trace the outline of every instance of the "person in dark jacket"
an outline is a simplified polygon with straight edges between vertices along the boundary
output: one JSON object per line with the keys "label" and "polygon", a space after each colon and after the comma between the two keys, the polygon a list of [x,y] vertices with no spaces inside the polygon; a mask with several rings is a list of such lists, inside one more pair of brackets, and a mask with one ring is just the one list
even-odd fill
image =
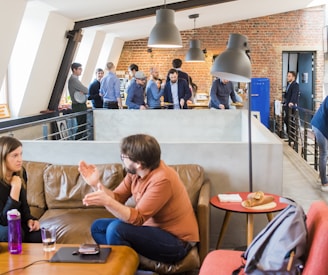
{"label": "person in dark jacket", "polygon": [[324,100],[319,108],[313,117],[311,121],[312,128],[315,134],[316,140],[318,144],[319,148],[319,171],[321,182],[321,190],[328,193],[328,180],[326,172],[327,161],[328,151],[328,95]]}
{"label": "person in dark jacket", "polygon": [[103,69],[99,68],[96,71],[96,77],[93,82],[89,85],[89,89],[88,100],[91,100],[93,108],[103,108],[103,102],[102,98],[99,93],[100,87],[100,82],[104,75],[104,73]]}
{"label": "person in dark jacket", "polygon": [[22,157],[22,143],[18,140],[9,136],[0,137],[0,150],[1,154],[0,161],[0,236],[0,242],[8,242],[8,226],[7,213],[9,210],[16,209],[20,212],[21,216],[22,236],[23,242],[38,243],[42,243],[39,221],[34,217],[31,214],[29,206],[27,202],[27,196],[26,189],[27,177],[26,172],[22,165],[23,164]]}
{"label": "person in dark jacket", "polygon": [[168,107],[171,109],[187,109],[187,101],[191,96],[191,92],[187,83],[188,82],[183,79],[178,78],[178,73],[176,69],[170,69],[169,72],[169,77],[170,81],[166,82],[164,89],[164,102],[171,103],[172,105]]}
{"label": "person in dark jacket", "polygon": [[287,81],[288,83],[284,97],[284,102],[283,106],[284,112],[284,122],[286,126],[286,130],[288,135],[290,135],[289,130],[289,125],[290,121],[289,114],[289,109],[292,108],[292,112],[294,111],[298,104],[300,91],[299,93],[299,85],[296,81],[296,72],[292,71],[289,71],[287,75]]}

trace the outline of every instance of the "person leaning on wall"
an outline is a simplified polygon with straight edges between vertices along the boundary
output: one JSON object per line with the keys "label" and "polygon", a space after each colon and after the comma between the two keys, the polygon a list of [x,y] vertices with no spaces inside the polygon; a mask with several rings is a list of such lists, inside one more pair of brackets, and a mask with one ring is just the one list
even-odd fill
{"label": "person leaning on wall", "polygon": [[[72,112],[81,112],[87,110],[86,99],[87,101],[88,88],[82,84],[79,78],[82,72],[82,65],[79,63],[72,63],[71,67],[72,73],[68,81],[68,88],[72,103]],[[77,135],[75,136],[75,140],[79,140],[86,137],[86,131],[87,115],[85,114],[76,117],[78,127],[77,131]]]}

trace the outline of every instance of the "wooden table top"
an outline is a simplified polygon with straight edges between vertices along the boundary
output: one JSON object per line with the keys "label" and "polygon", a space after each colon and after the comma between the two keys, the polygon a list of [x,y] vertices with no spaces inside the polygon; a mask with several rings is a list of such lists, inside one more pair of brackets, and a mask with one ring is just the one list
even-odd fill
{"label": "wooden table top", "polygon": [[[270,213],[280,211],[284,209],[287,205],[288,204],[280,202],[280,196],[274,194],[266,193],[265,194],[265,195],[269,195],[274,197],[274,201],[276,204],[276,206],[272,208],[266,209],[256,209],[246,208],[241,205],[241,202],[220,202],[220,201],[217,195],[212,197],[210,201],[211,205],[217,208],[228,211],[240,213],[252,213],[256,214],[263,213]],[[243,201],[247,199],[247,195],[251,192],[232,192],[229,194],[239,194],[241,197]]]}
{"label": "wooden table top", "polygon": [[[7,243],[0,243],[1,250],[0,253],[0,274],[7,272],[10,274],[34,274],[32,275],[39,274],[49,275],[53,274],[60,275],[72,275],[77,274],[81,275],[88,274],[92,275],[96,274],[125,275],[134,275],[139,265],[139,259],[137,254],[134,250],[127,246],[110,246],[112,250],[106,263],[82,263],[84,264],[76,263],[51,263],[48,261],[60,247],[79,247],[79,244],[56,244],[56,251],[52,252],[44,252],[43,249],[42,243],[34,244],[23,243],[23,250],[21,254],[13,255],[8,252],[8,247]],[[7,271],[17,269],[25,267],[27,268],[13,272],[9,272]],[[26,267],[33,263],[30,267]]]}

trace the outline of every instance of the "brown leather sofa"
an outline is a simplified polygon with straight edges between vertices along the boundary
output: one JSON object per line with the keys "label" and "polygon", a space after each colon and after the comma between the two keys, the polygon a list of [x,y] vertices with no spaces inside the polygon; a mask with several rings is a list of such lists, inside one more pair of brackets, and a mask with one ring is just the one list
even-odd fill
{"label": "brown leather sofa", "polygon": [[[76,244],[85,243],[95,243],[90,233],[90,226],[95,219],[107,217],[112,217],[114,216],[102,207],[85,207],[82,203],[83,196],[93,190],[84,182],[78,171],[77,165],[56,165],[47,163],[26,161],[24,165],[27,172],[28,179],[27,188],[27,198],[33,215],[40,219],[41,226],[49,226],[53,225],[57,227],[57,243],[72,243]],[[200,235],[200,243],[189,252],[185,259],[173,265],[164,264],[150,260],[139,255],[140,269],[153,271],[160,274],[173,274],[198,269],[209,250],[209,216],[210,182],[205,177],[204,171],[201,166],[193,164],[185,164],[183,165],[171,165],[178,173],[188,192],[198,220]],[[109,164],[97,165],[102,181],[107,188],[113,189],[120,183],[125,174],[122,164]],[[128,201],[129,205],[133,205],[133,201]]]}

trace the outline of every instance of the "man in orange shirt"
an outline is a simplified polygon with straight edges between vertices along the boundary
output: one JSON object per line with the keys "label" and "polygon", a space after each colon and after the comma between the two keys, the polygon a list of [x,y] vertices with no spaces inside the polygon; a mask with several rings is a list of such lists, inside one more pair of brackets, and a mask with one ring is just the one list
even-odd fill
{"label": "man in orange shirt", "polygon": [[[95,166],[81,161],[79,165],[79,171],[88,184],[94,188],[94,192],[86,195],[82,202],[87,206],[92,205],[102,205],[116,217],[112,219],[99,219],[94,222],[91,228],[92,236],[98,244],[121,245],[126,245],[131,247],[138,253],[150,259],[168,263],[174,263],[184,258],[192,247],[199,241],[198,224],[187,192],[177,173],[162,161],[160,147],[156,139],[148,135],[139,134],[130,136],[124,138],[121,145],[121,158],[127,172],[126,176],[119,186],[113,191],[106,188],[99,181],[99,173]],[[136,203],[135,208],[128,207],[124,203],[132,196]]]}

